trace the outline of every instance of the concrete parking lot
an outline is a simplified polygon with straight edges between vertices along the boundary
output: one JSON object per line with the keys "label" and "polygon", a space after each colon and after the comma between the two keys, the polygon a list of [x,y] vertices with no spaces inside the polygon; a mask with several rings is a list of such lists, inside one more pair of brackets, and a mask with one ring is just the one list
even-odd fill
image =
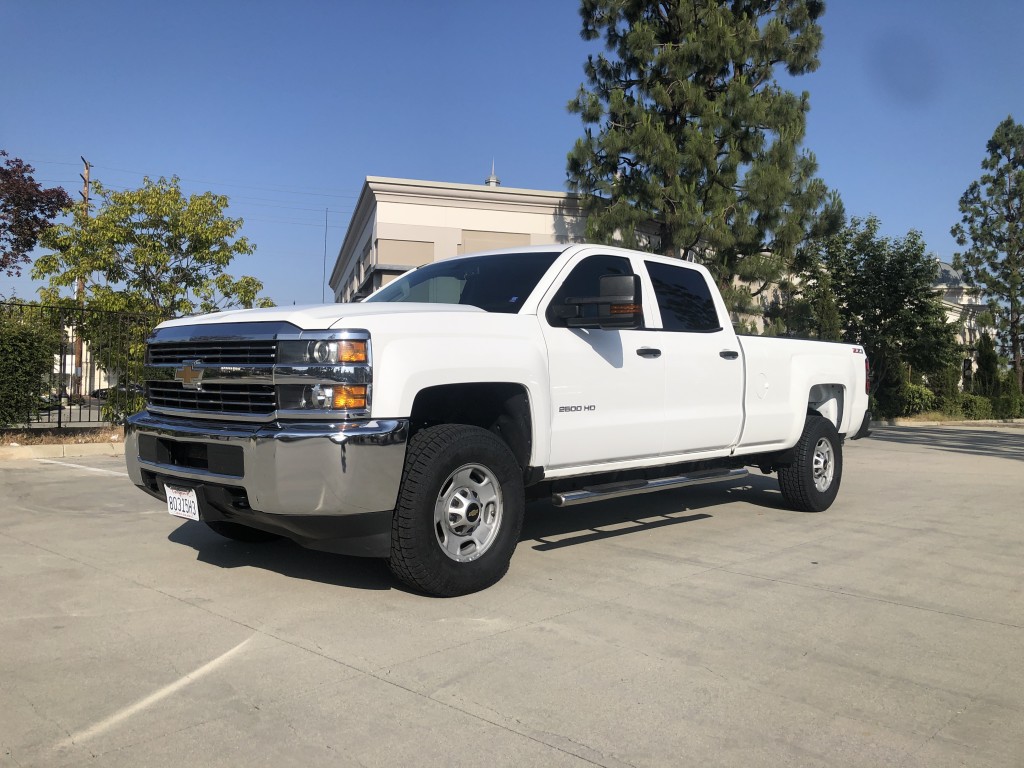
{"label": "concrete parking lot", "polygon": [[559,510],[534,504],[508,577],[488,591],[452,601],[425,597],[400,589],[382,563],[306,551],[286,542],[252,546],[223,540],[198,523],[180,521],[129,484],[120,459],[103,457],[0,461],[0,765],[25,766],[647,766],[1024,766],[1024,430],[1012,428],[893,428],[847,446],[844,483],[834,508],[815,516],[784,510],[772,477]]}

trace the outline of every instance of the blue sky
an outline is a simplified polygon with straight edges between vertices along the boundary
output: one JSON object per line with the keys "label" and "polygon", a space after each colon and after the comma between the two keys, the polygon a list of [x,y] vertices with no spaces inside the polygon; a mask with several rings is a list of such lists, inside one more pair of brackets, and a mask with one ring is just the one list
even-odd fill
{"label": "blue sky", "polygon": [[[581,41],[575,0],[345,2],[186,0],[158,4],[131,0],[0,0],[0,94],[0,147],[34,165],[37,179],[78,193],[81,154],[93,164],[93,176],[112,188],[137,188],[144,177],[179,176],[187,193],[211,190],[231,197],[231,214],[245,219],[244,233],[259,250],[232,264],[232,273],[253,275],[265,282],[265,294],[283,304],[321,301],[326,219],[328,270],[335,257],[364,178],[370,175],[482,184],[493,161],[504,186],[563,190],[566,154],[583,127],[564,107],[583,80],[582,62],[599,44]],[[1024,79],[1018,51],[1024,28],[1024,4],[1016,0],[830,0],[823,24],[825,39],[819,71],[791,82],[812,95],[806,147],[816,154],[824,181],[841,192],[849,215],[877,214],[887,235],[920,229],[930,250],[946,259],[957,249],[948,230],[958,219],[957,199],[979,173],[986,142],[1007,114],[1024,123]],[[0,276],[0,295],[33,298],[33,283]]]}

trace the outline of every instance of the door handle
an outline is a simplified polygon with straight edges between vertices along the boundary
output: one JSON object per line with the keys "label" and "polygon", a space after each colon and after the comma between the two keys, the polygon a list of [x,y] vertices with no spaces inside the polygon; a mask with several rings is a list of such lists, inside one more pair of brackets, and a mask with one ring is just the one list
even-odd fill
{"label": "door handle", "polygon": [[660,349],[645,347],[643,347],[636,350],[637,355],[646,358],[656,358],[660,357],[661,353]]}
{"label": "door handle", "polygon": [[734,360],[738,358],[740,354],[736,351],[730,350],[723,350],[719,353],[722,358],[729,360]]}

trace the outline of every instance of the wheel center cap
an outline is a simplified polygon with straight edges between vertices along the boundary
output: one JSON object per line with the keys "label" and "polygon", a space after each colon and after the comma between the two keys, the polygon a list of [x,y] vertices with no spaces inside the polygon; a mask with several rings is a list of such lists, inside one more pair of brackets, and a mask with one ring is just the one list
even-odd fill
{"label": "wheel center cap", "polygon": [[461,488],[450,495],[447,513],[447,524],[450,531],[459,536],[466,536],[474,531],[481,518],[481,503],[476,493],[467,488]]}

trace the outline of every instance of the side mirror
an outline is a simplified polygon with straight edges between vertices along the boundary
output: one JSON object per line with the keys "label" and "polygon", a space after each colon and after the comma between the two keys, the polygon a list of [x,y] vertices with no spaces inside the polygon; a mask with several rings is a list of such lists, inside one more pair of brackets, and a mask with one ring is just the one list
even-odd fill
{"label": "side mirror", "polygon": [[[634,329],[643,327],[643,315],[640,278],[636,275],[605,275],[600,278],[599,287],[600,297],[566,298],[565,305],[573,314],[566,318],[566,326],[572,328]],[[587,306],[597,305],[596,315],[585,310]]]}

